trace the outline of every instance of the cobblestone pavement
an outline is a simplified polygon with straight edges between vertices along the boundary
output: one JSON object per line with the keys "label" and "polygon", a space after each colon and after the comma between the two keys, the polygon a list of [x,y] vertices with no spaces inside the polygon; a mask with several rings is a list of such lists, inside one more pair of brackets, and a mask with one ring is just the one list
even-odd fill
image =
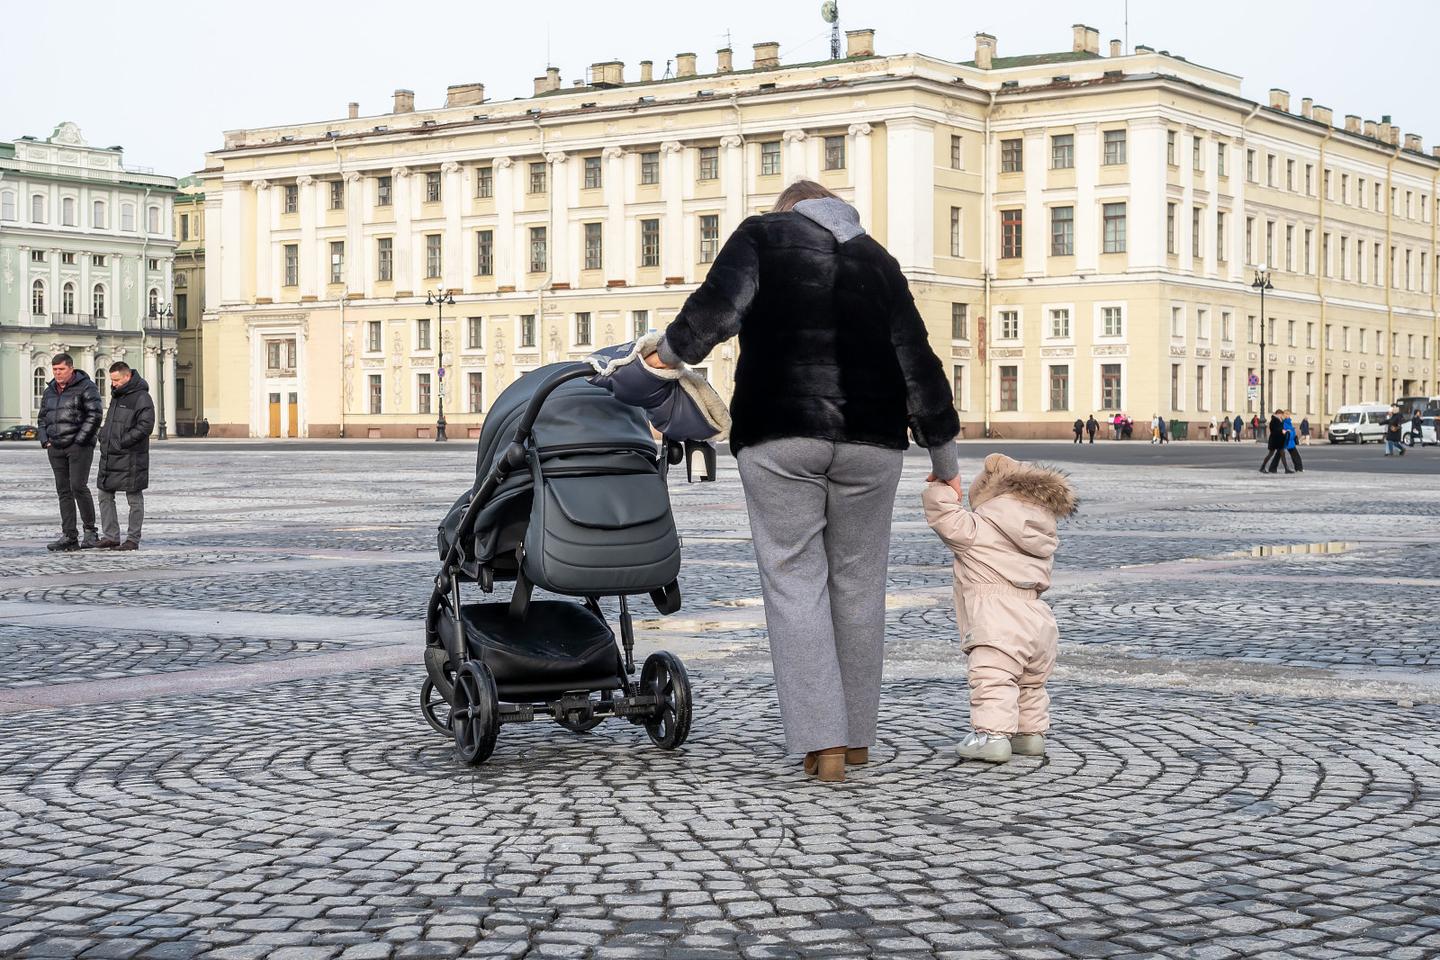
{"label": "cobblestone pavement", "polygon": [[[891,555],[888,677],[875,759],[838,787],[809,781],[782,749],[744,506],[730,466],[717,484],[671,487],[685,541],[684,610],[668,619],[641,612],[641,654],[663,646],[682,654],[697,685],[695,731],[681,752],[658,751],[640,729],[614,719],[581,736],[546,722],[504,727],[495,757],[476,771],[461,766],[418,716],[420,617],[434,563],[434,526],[472,470],[470,445],[258,447],[184,442],[157,448],[145,545],[137,554],[44,554],[55,523],[44,460],[30,448],[0,447],[0,491],[9,519],[0,541],[0,957],[170,958],[629,957],[1440,958],[1440,604],[1434,602],[1440,483],[1383,477],[1360,451],[1326,451],[1331,469],[1278,480],[1208,462],[1192,443],[1174,464],[1123,444],[1068,464],[1085,504],[1065,529],[1052,599],[1064,638],[1048,757],[992,767],[957,762],[951,746],[964,729],[966,694],[944,554],[918,512],[922,460],[907,461]],[[968,445],[961,466],[972,475],[984,450]]]}

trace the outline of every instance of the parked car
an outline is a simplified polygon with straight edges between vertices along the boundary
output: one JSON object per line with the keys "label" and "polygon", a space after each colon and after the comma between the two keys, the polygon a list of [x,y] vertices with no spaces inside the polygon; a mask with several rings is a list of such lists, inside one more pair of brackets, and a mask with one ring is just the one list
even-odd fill
{"label": "parked car", "polygon": [[0,440],[7,441],[13,441],[34,440],[38,439],[38,428],[34,425],[22,424],[10,427],[0,432]]}
{"label": "parked car", "polygon": [[1342,406],[1330,424],[1328,434],[1331,443],[1346,442],[1362,443],[1382,440],[1385,432],[1385,422],[1389,415],[1389,405],[1368,403]]}

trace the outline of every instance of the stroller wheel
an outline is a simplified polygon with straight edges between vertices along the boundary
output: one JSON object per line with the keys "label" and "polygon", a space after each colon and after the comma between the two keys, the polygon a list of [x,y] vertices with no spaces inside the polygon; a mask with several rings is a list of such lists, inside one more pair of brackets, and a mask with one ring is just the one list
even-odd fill
{"label": "stroller wheel", "polygon": [[645,721],[647,733],[655,744],[666,750],[676,749],[685,742],[691,727],[691,688],[688,676],[679,658],[668,652],[662,651],[649,655],[643,666],[639,683],[639,694],[657,696],[660,701],[653,716]]}
{"label": "stroller wheel", "polygon": [[500,726],[498,694],[492,674],[481,661],[472,660],[465,662],[456,676],[454,701],[451,712],[451,721],[457,754],[464,763],[473,766],[484,762],[493,752]]}
{"label": "stroller wheel", "polygon": [[425,720],[436,732],[448,738],[452,736],[450,705],[439,692],[434,681],[427,677],[422,685],[420,693],[420,709]]}

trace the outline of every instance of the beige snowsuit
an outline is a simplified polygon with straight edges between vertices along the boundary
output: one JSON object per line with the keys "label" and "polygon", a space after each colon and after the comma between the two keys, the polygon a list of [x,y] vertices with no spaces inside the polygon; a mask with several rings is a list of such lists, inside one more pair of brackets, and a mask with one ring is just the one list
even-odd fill
{"label": "beige snowsuit", "polygon": [[1049,726],[1049,699],[1045,684],[1052,671],[1057,653],[1058,631],[1052,611],[1038,596],[1049,587],[1058,541],[1056,519],[1074,513],[1076,498],[1064,474],[993,453],[969,489],[971,509],[966,510],[954,490],[945,483],[931,483],[922,495],[928,523],[954,553],[956,616],[968,658],[972,726],[978,731],[1007,735],[1045,733]]}

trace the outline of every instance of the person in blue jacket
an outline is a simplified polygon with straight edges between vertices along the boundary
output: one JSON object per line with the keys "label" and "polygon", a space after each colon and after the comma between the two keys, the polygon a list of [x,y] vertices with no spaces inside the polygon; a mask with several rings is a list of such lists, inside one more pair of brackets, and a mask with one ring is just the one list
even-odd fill
{"label": "person in blue jacket", "polygon": [[1289,411],[1283,411],[1283,424],[1285,432],[1286,452],[1289,456],[1296,472],[1303,472],[1303,467],[1298,448],[1296,431]]}

